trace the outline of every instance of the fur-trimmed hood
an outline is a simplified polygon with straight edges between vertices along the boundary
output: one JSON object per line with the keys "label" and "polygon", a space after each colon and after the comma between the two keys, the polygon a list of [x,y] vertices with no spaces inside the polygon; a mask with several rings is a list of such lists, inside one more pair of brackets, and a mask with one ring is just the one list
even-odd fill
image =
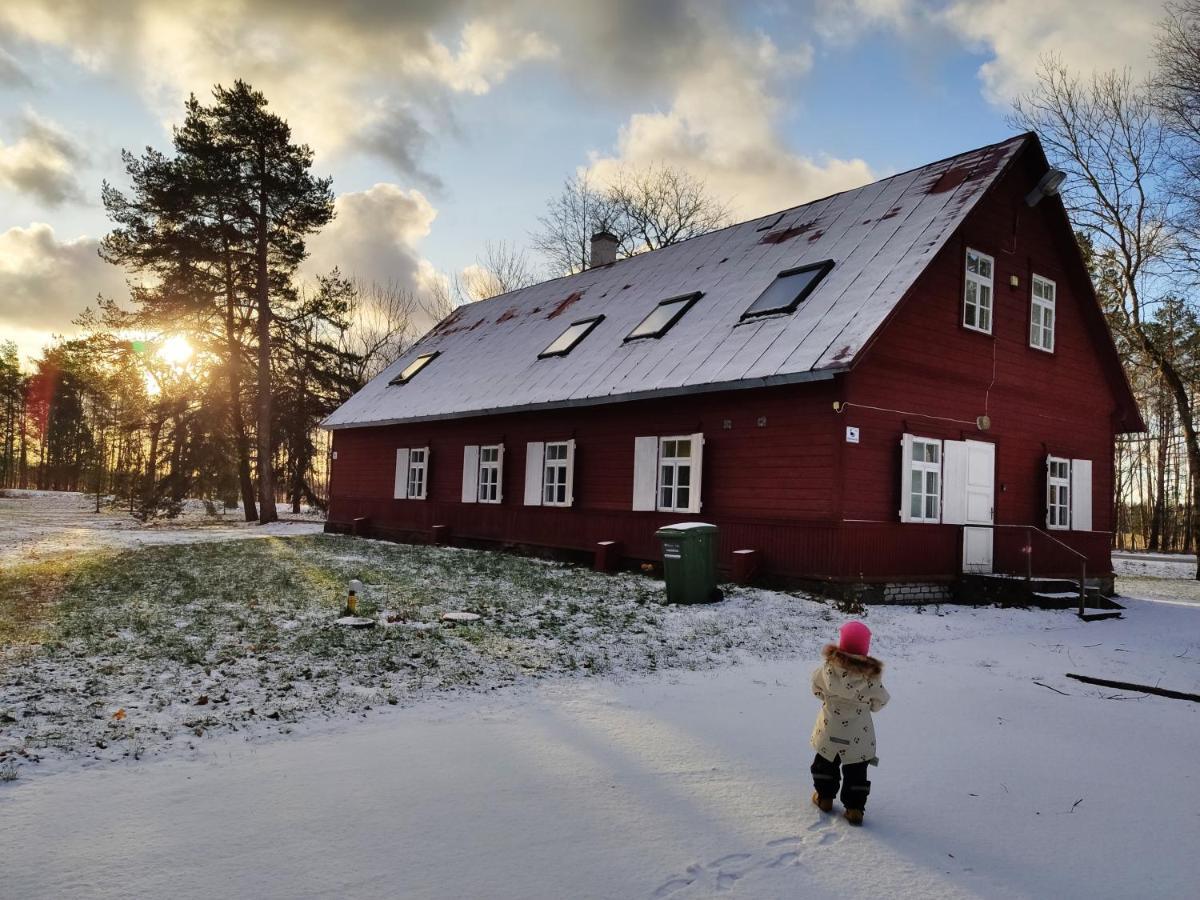
{"label": "fur-trimmed hood", "polygon": [[823,649],[822,654],[825,660],[851,672],[871,678],[879,677],[883,670],[883,663],[874,657],[848,653],[843,651],[833,644],[827,644]]}

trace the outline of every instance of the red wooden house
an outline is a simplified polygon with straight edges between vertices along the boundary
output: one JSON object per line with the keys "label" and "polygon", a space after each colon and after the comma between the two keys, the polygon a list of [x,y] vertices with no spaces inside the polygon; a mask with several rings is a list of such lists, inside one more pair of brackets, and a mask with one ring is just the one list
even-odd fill
{"label": "red wooden house", "polygon": [[765,573],[837,584],[879,585],[878,594],[938,596],[964,572],[1076,574],[1084,557],[1089,577],[1110,575],[1114,435],[1144,428],[1037,137],[1022,135],[849,191],[614,263],[615,244],[602,234],[593,243],[593,266],[579,273],[459,308],[329,418],[334,450],[329,525],[405,540],[428,540],[435,529],[456,539],[585,551],[612,540],[627,560],[659,558],[654,532],[664,524],[699,518],[721,526],[719,566],[731,568],[736,550],[753,550]]}

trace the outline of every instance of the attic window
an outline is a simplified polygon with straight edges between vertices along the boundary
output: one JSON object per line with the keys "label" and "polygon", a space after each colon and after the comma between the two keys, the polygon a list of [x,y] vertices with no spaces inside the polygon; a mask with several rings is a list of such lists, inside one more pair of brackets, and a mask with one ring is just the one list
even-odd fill
{"label": "attic window", "polygon": [[645,338],[661,338],[702,295],[701,291],[679,296],[661,301],[624,340],[628,341]]}
{"label": "attic window", "polygon": [[542,358],[566,355],[604,319],[603,315],[593,317],[575,322],[568,326],[565,331],[539,354],[537,358]]}
{"label": "attic window", "polygon": [[785,314],[793,312],[803,300],[807,298],[834,265],[832,259],[821,262],[780,272],[777,277],[742,315],[742,319],[775,314]]}
{"label": "attic window", "polygon": [[412,362],[397,376],[388,383],[392,385],[401,385],[407,383],[435,358],[440,355],[440,351],[435,351],[430,353],[420,355]]}

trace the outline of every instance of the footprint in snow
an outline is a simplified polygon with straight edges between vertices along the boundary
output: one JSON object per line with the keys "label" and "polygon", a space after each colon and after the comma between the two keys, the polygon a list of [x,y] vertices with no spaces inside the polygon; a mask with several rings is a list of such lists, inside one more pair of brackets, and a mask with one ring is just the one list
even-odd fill
{"label": "footprint in snow", "polygon": [[693,883],[694,879],[682,878],[673,878],[654,890],[652,898],[665,898],[689,886]]}
{"label": "footprint in snow", "polygon": [[752,854],[746,853],[734,853],[719,858],[708,864],[709,868],[724,866],[731,863],[752,858]]}
{"label": "footprint in snow", "polygon": [[777,868],[789,865],[800,865],[800,854],[795,851],[786,851],[765,864],[767,868]]}
{"label": "footprint in snow", "polygon": [[[845,836],[834,829],[834,822],[823,818],[807,828],[805,835],[789,835],[765,842],[769,852],[760,856],[749,853],[734,853],[721,856],[704,865],[696,864],[689,866],[685,874],[673,876],[650,894],[654,898],[665,898],[676,894],[700,882],[723,891],[731,888],[742,878],[756,868],[773,869],[799,867],[803,865],[803,848],[825,846],[840,842]],[[785,846],[797,848],[781,850]]]}

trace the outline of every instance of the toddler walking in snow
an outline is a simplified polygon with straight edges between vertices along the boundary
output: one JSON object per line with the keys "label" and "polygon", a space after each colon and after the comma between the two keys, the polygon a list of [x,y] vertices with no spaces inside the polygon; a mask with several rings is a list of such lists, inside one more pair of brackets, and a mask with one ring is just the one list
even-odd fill
{"label": "toddler walking in snow", "polygon": [[889,696],[881,681],[883,663],[869,655],[871,632],[864,623],[850,621],[841,627],[838,646],[826,645],[823,650],[824,663],[813,672],[812,691],[823,703],[811,737],[811,745],[817,752],[811,767],[815,790],[811,801],[824,812],[830,812],[841,782],[841,800],[845,810],[845,817],[852,825],[861,825],[870,783],[867,778],[867,765],[878,763],[872,715],[888,702]]}

